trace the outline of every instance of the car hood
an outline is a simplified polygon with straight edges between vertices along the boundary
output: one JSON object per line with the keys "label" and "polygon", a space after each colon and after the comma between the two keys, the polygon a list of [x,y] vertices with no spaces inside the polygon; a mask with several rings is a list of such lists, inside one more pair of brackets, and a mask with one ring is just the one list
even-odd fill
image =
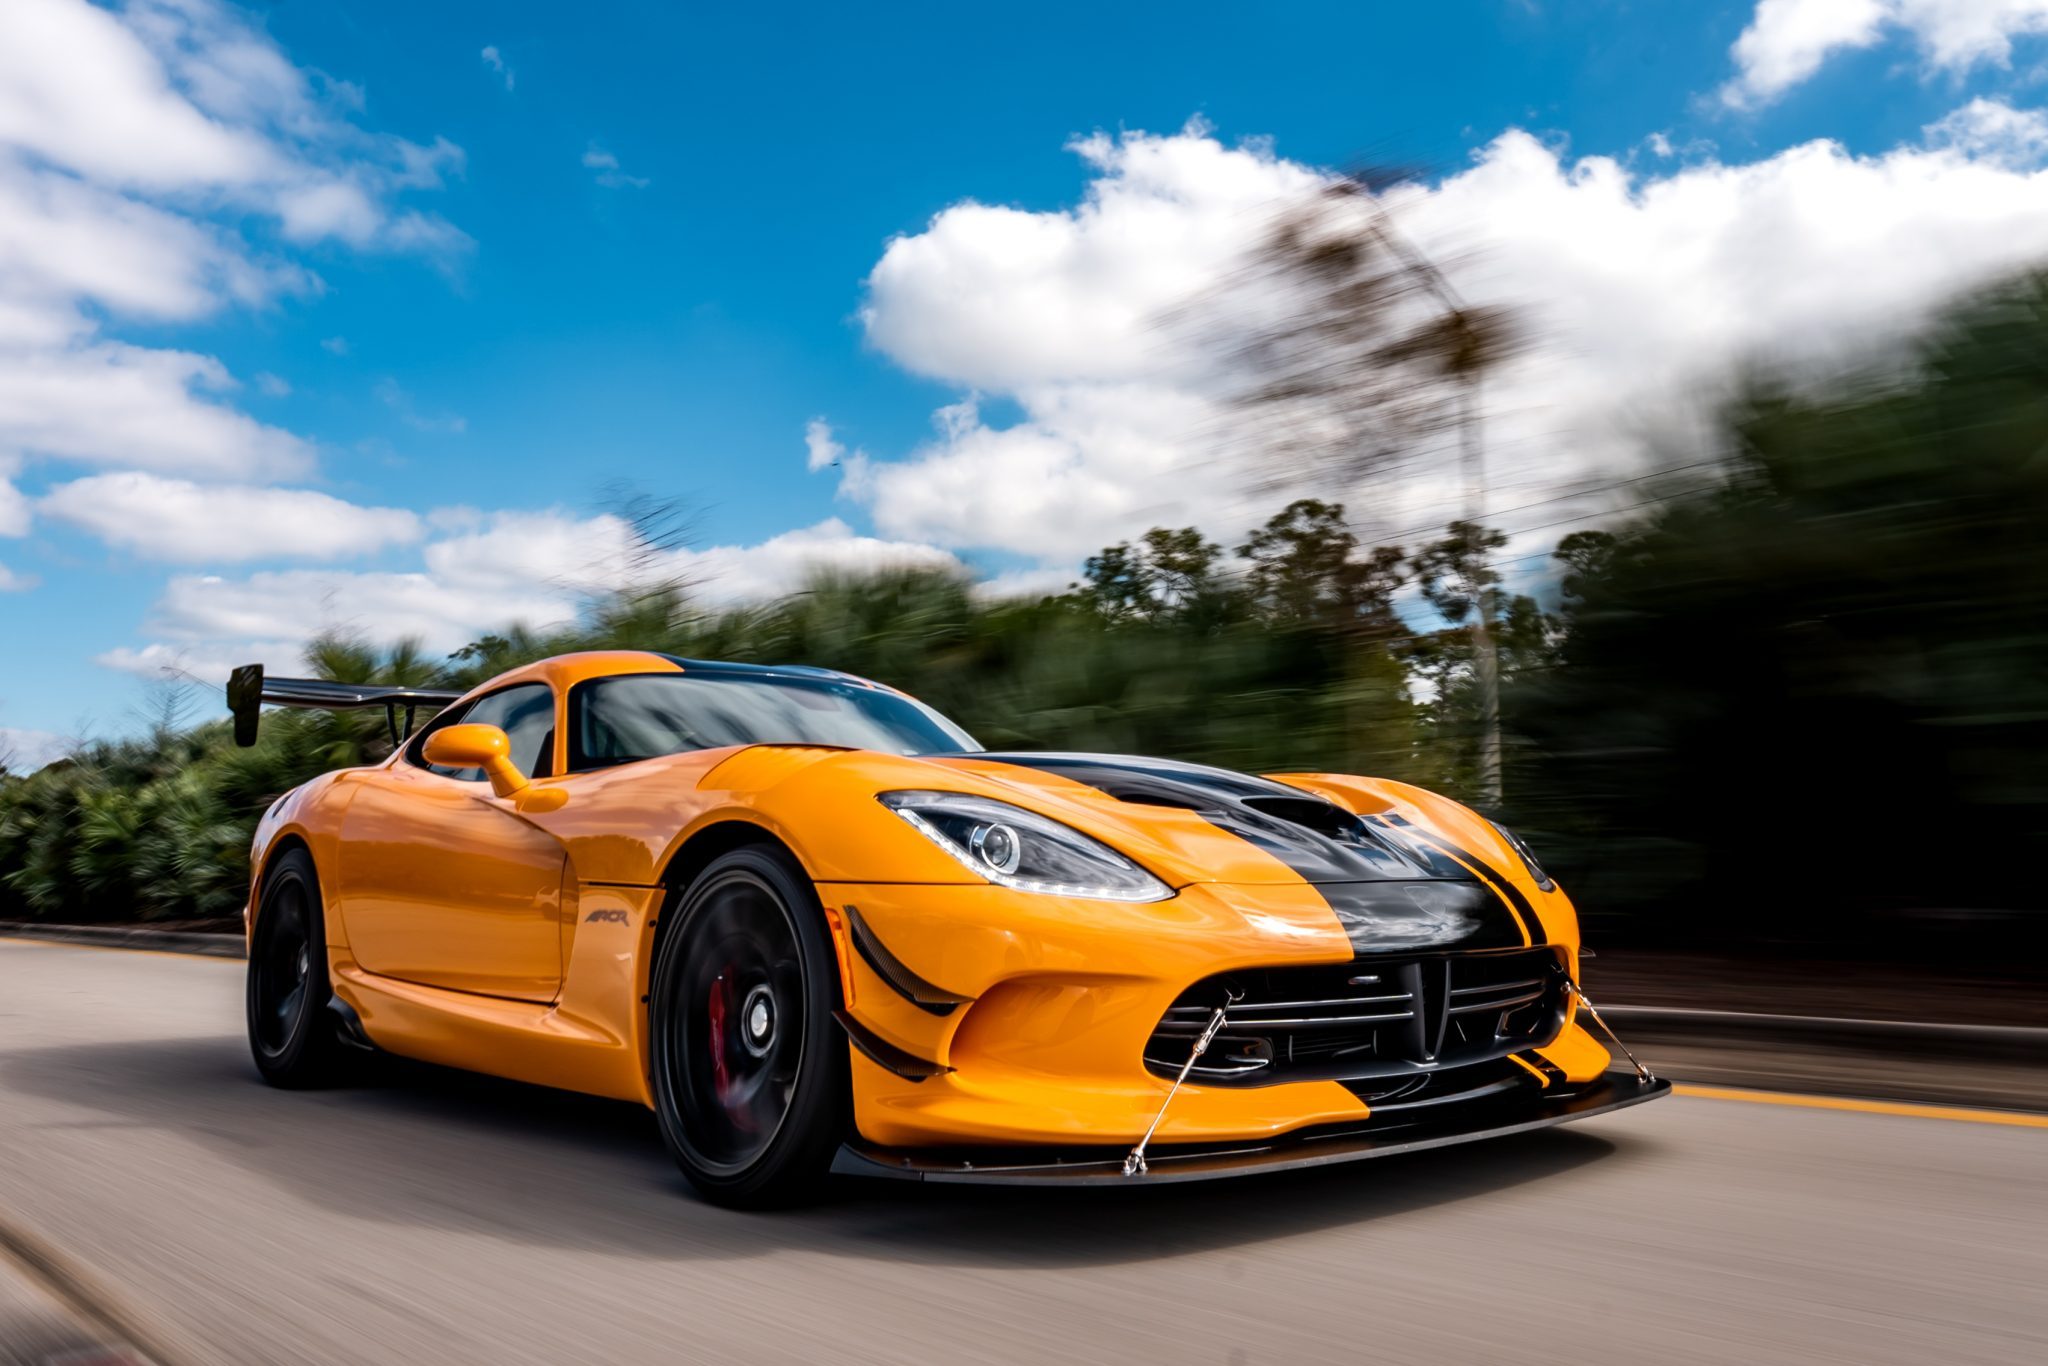
{"label": "car hood", "polygon": [[1426,822],[1424,810],[1404,811],[1396,801],[1362,815],[1304,788],[1227,770],[1145,757],[1071,753],[983,753],[940,761],[1011,788],[1042,814],[1064,818],[1175,882],[1308,883],[1330,907],[1358,952],[1519,947],[1541,921],[1509,879]]}
{"label": "car hood", "polygon": [[[1084,753],[990,752],[943,761],[1053,800],[1060,807],[1085,809],[1087,831],[1131,853],[1174,865],[1164,871],[1191,882],[1217,878],[1215,831],[1249,844],[1285,868],[1275,876],[1318,884],[1418,880],[1471,880],[1472,874],[1418,827],[1391,813],[1364,818],[1319,795],[1266,778],[1210,767],[1147,757]],[[1033,804],[1056,818],[1064,814],[1042,800]]]}

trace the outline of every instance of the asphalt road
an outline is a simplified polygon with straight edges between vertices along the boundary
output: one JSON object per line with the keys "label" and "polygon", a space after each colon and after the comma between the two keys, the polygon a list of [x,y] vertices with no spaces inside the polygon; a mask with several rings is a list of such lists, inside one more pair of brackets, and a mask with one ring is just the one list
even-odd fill
{"label": "asphalt road", "polygon": [[[0,1242],[38,1248],[168,1366],[190,1363],[935,1362],[1187,1363],[2048,1362],[2048,1129],[1681,1096],[1576,1127],[1345,1168],[1206,1186],[1023,1195],[883,1185],[853,1188],[826,1208],[772,1216],[729,1214],[694,1202],[641,1110],[419,1068],[394,1068],[348,1090],[287,1095],[257,1083],[240,1034],[240,963],[25,943],[0,943]],[[0,1319],[27,1303],[17,1342],[62,1337],[0,1254]]]}

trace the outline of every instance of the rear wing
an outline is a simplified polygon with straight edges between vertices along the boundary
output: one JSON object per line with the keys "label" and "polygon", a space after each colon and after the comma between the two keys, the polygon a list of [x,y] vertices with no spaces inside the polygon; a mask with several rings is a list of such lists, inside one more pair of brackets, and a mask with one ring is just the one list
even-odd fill
{"label": "rear wing", "polygon": [[[261,663],[234,668],[226,688],[227,705],[234,719],[235,742],[244,748],[256,744],[260,707],[266,705],[335,710],[384,707],[394,747],[403,743],[411,734],[417,709],[438,710],[463,697],[460,691],[345,683],[314,679],[266,678]],[[400,726],[401,709],[404,717],[403,731]]]}

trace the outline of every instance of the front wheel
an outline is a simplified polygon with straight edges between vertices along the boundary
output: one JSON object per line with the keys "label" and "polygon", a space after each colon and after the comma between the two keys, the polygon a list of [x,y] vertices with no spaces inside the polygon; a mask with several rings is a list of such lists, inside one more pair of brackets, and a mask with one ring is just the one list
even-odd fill
{"label": "front wheel", "polygon": [[794,862],[775,850],[745,847],[716,859],[691,886],[662,937],[650,989],[650,1061],[657,1114],[668,1149],[693,1185],[714,1204],[754,1208],[796,1203],[817,1193],[846,1129],[847,1051],[831,1016],[838,994],[836,959],[814,891]]}
{"label": "front wheel", "polygon": [[303,848],[295,847],[280,854],[265,872],[248,960],[246,998],[248,1035],[254,1060],[265,1081],[284,1088],[313,1088],[335,1079],[337,1046],[325,1010],[330,995],[321,900],[313,860]]}

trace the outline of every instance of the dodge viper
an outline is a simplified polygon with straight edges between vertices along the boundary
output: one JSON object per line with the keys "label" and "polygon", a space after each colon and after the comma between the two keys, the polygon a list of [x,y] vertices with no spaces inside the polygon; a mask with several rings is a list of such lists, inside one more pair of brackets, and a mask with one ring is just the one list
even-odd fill
{"label": "dodge viper", "polygon": [[1452,801],[1392,780],[1314,773],[1251,776],[1169,760],[1092,754],[987,752],[946,717],[895,689],[824,668],[707,662],[623,651],[560,656],[508,672],[467,694],[274,678],[248,665],[228,684],[238,741],[253,744],[263,705],[385,708],[396,747],[384,763],[327,773],[277,798],[255,831],[248,919],[247,1023],[257,1069],[280,1087],[316,1086],[359,1048],[649,1105],[674,1159],[705,1198],[743,1207],[802,1199],[832,1173],[1022,1184],[1155,1183],[1350,1160],[1534,1128],[1642,1102],[1670,1089],[1638,1064],[1614,1068],[1580,981],[1574,907],[1518,837]]}

